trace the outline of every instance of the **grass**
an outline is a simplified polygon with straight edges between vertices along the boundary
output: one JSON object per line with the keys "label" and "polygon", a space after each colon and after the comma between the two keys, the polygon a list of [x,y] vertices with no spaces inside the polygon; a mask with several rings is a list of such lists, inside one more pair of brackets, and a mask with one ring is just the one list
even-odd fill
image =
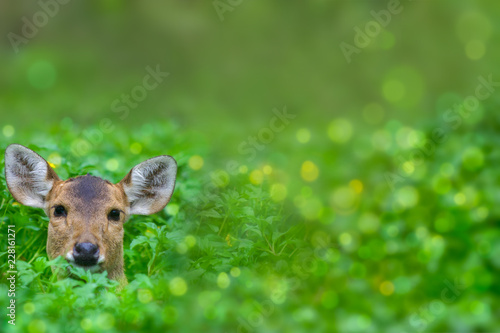
{"label": "grass", "polygon": [[[7,247],[6,225],[15,224],[18,278],[16,289],[16,327],[1,322],[2,331],[37,332],[152,332],[169,330],[184,332],[355,332],[492,331],[500,328],[493,318],[498,317],[498,275],[500,247],[498,224],[498,188],[493,184],[499,173],[488,166],[498,164],[500,157],[494,152],[498,134],[486,120],[465,126],[439,147],[434,155],[408,175],[392,191],[384,180],[385,171],[396,171],[397,164],[393,156],[411,151],[394,145],[398,133],[427,134],[393,122],[380,131],[369,129],[349,138],[349,144],[339,143],[338,136],[313,137],[311,145],[296,145],[292,130],[255,160],[238,167],[236,173],[222,167],[216,148],[207,146],[200,138],[169,122],[147,124],[134,130],[119,128],[81,157],[72,154],[72,146],[81,139],[80,129],[65,119],[42,135],[27,130],[0,139],[0,155],[11,142],[25,144],[53,163],[62,179],[89,172],[117,183],[134,165],[150,157],[167,153],[176,157],[179,167],[177,185],[171,202],[162,212],[151,216],[134,216],[126,223],[124,244],[125,270],[129,283],[123,290],[104,274],[93,274],[78,269],[73,271],[79,279],[57,280],[49,267],[64,268],[67,264],[60,258],[49,262],[45,250],[48,220],[41,211],[16,204],[6,188],[3,169],[0,178],[1,250]],[[1,307],[9,302],[5,273],[0,284]],[[0,272],[7,272],[6,252],[1,252]],[[480,135],[465,134],[480,127]],[[272,153],[296,151],[288,156]]]}

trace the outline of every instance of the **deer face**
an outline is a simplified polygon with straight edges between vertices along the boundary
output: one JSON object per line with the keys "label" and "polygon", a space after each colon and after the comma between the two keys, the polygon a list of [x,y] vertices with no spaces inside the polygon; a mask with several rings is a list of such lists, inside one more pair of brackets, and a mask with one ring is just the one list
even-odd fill
{"label": "deer face", "polygon": [[131,214],[147,215],[155,213],[163,209],[169,201],[174,189],[177,168],[175,160],[169,156],[159,156],[148,160],[134,167],[123,180],[116,184],[90,175],[82,176],[62,181],[43,158],[31,150],[23,146],[14,144],[8,147],[5,154],[6,176],[7,185],[14,198],[24,205],[44,209],[50,220],[48,228],[47,253],[51,259],[62,256],[74,265],[94,271],[107,271],[110,278],[126,282],[123,267],[123,225]]}

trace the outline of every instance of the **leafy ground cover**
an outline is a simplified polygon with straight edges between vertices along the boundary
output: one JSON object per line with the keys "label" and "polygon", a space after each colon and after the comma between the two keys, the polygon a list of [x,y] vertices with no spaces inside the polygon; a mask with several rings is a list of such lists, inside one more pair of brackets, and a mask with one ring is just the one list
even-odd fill
{"label": "leafy ground cover", "polygon": [[[17,251],[16,327],[2,320],[2,331],[43,332],[201,331],[212,332],[327,332],[498,331],[498,275],[500,248],[498,224],[498,190],[492,181],[499,178],[494,169],[485,166],[497,164],[500,156],[494,151],[499,138],[493,127],[482,122],[470,124],[459,133],[450,133],[450,139],[437,148],[434,156],[412,170],[410,163],[399,170],[392,156],[409,152],[397,145],[397,138],[407,135],[425,138],[425,133],[392,122],[385,128],[354,137],[344,130],[347,120],[333,120],[319,144],[300,148],[311,152],[311,160],[302,162],[303,152],[287,158],[259,157],[249,165],[240,165],[235,169],[210,167],[218,163],[209,157],[215,154],[200,140],[170,123],[147,124],[133,132],[118,129],[112,139],[78,156],[72,152],[72,143],[79,140],[78,129],[66,119],[42,136],[20,132],[13,138],[2,137],[2,153],[9,142],[32,142],[29,146],[51,162],[63,179],[88,172],[118,182],[133,165],[147,158],[167,152],[175,156],[179,164],[178,180],[172,202],[160,213],[149,217],[135,216],[125,225],[125,264],[129,285],[122,290],[104,274],[92,274],[82,270],[73,270],[80,279],[56,280],[49,266],[65,268],[65,260],[48,261],[45,250],[48,220],[40,210],[24,207],[14,202],[7,190],[2,172],[0,217],[3,229],[15,223]],[[4,273],[0,287],[1,304],[8,304],[8,284]],[[339,144],[345,139],[360,148],[358,153],[348,155],[349,145]],[[295,133],[275,144],[284,152]],[[1,270],[7,271],[6,252],[2,253]],[[1,233],[0,240],[4,251],[7,243],[6,231]],[[465,134],[469,129],[482,127],[482,134]],[[399,180],[390,184],[382,180],[387,178]]]}

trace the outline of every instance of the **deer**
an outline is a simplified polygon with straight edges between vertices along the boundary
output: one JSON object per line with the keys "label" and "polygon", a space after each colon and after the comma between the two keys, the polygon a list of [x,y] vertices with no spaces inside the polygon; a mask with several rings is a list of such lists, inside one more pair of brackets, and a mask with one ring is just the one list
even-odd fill
{"label": "deer", "polygon": [[158,213],[169,203],[174,190],[178,164],[172,156],[164,155],[153,157],[133,167],[121,181],[115,184],[107,180],[89,174],[61,180],[47,161],[31,149],[18,144],[11,144],[5,150],[5,177],[8,189],[16,201],[22,205],[43,209],[49,219],[46,249],[49,260],[62,256],[74,267],[81,267],[92,272],[107,272],[109,278],[118,281],[121,286],[128,284],[124,269],[123,247],[124,225],[131,215],[148,215]]}

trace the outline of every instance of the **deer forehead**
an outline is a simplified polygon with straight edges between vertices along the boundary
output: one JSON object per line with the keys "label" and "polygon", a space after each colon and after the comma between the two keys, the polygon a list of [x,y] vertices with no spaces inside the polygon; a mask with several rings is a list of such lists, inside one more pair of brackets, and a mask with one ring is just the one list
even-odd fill
{"label": "deer forehead", "polygon": [[52,204],[57,204],[57,203],[69,205],[77,212],[86,213],[92,213],[108,209],[109,207],[120,208],[125,208],[128,204],[126,194],[121,186],[113,184],[106,180],[90,175],[86,175],[64,181],[60,181],[52,190],[47,200]]}

